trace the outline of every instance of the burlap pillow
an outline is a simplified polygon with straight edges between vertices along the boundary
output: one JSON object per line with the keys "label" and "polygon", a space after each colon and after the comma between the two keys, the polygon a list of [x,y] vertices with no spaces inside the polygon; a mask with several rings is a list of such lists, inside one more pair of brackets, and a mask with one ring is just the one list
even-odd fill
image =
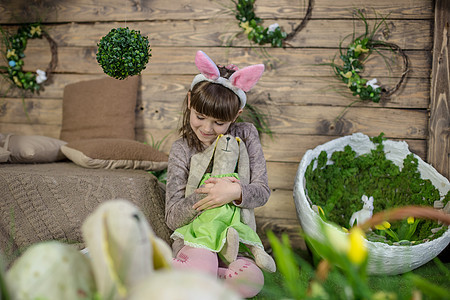
{"label": "burlap pillow", "polygon": [[118,139],[101,138],[97,139],[82,140],[70,142],[61,147],[62,152],[71,160],[78,165],[88,168],[123,169],[139,169],[157,171],[167,168],[168,161],[168,157],[165,153],[161,152],[149,145],[135,141],[123,139]]}
{"label": "burlap pillow", "polygon": [[[0,147],[2,147],[3,151],[7,151],[10,153],[7,159],[8,162],[17,163],[46,163],[60,161],[66,158],[59,148],[67,142],[61,140],[44,136],[32,135],[0,134]],[[0,162],[6,162],[6,160],[0,160]]]}
{"label": "burlap pillow", "polygon": [[59,139],[69,142],[83,139],[102,138],[117,138],[135,140],[135,110],[139,79],[138,75],[123,80],[119,80],[108,77],[103,79],[85,81],[67,85],[64,89],[63,102],[63,112],[62,127]]}
{"label": "burlap pillow", "polygon": [[0,148],[0,163],[7,162],[9,158],[11,153],[3,148]]}

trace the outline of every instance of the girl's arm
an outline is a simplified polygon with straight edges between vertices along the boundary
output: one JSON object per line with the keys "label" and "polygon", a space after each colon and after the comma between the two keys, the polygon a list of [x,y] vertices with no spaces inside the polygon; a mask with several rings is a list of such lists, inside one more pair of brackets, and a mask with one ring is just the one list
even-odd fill
{"label": "girl's arm", "polygon": [[268,201],[270,194],[270,190],[268,184],[268,178],[266,164],[258,132],[255,126],[250,123],[237,124],[236,136],[241,137],[245,143],[248,152],[250,163],[250,184],[245,184],[241,183],[242,193],[242,202],[239,204],[235,202],[235,205],[245,208],[254,208],[262,206]]}
{"label": "girl's arm", "polygon": [[170,229],[174,230],[189,223],[199,212],[193,209],[192,206],[201,198],[195,193],[185,198],[185,190],[189,173],[189,158],[190,156],[183,147],[181,140],[178,140],[172,146],[169,155],[166,190],[165,220]]}

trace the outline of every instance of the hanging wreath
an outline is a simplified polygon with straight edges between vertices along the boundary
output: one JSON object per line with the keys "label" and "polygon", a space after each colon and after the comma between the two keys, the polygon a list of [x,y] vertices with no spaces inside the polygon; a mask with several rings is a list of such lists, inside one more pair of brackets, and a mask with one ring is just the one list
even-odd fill
{"label": "hanging wreath", "polygon": [[[353,95],[359,97],[359,101],[369,100],[376,103],[380,102],[380,100],[385,99],[397,91],[404,80],[409,70],[408,58],[401,48],[397,44],[374,40],[374,35],[379,31],[381,24],[385,23],[385,18],[375,24],[372,30],[369,30],[369,25],[363,13],[359,9],[356,12],[365,25],[365,33],[357,37],[353,34],[353,38],[346,49],[342,49],[342,40],[339,46],[339,57],[342,61],[342,65],[338,65],[333,61],[331,65],[337,78],[347,84],[348,88],[352,91]],[[363,72],[365,62],[373,52],[387,51],[391,51],[402,57],[403,67],[401,78],[393,88],[389,88],[379,85],[376,78],[369,80],[362,78],[360,74]]]}
{"label": "hanging wreath", "polygon": [[[50,76],[55,69],[57,64],[57,45],[53,39],[42,29],[40,23],[22,25],[18,30],[16,34],[12,35],[7,34],[2,30],[3,37],[6,50],[3,54],[8,64],[7,66],[1,66],[0,68],[6,71],[5,77],[11,81],[14,86],[25,91],[38,92],[42,90],[42,86],[46,80],[48,80]],[[25,52],[28,40],[28,39],[41,38],[46,38],[50,45],[52,57],[50,63],[45,71],[38,69],[35,73],[23,71]]]}
{"label": "hanging wreath", "polygon": [[262,20],[254,14],[254,4],[255,0],[237,0],[239,1],[232,0],[236,7],[235,14],[236,19],[239,21],[239,26],[243,29],[249,40],[260,45],[269,44],[273,47],[282,47],[286,46],[286,41],[293,38],[306,24],[307,21],[310,17],[312,10],[313,0],[309,0],[306,14],[301,23],[294,28],[292,32],[288,34],[281,29],[279,25],[275,23],[266,28],[262,26]]}

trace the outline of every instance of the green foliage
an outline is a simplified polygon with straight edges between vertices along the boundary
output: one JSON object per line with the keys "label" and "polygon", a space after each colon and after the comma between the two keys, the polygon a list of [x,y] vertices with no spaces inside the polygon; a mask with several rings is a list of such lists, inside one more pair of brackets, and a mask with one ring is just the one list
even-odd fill
{"label": "green foliage", "polygon": [[0,252],[0,299],[4,300],[8,300],[11,299],[9,293],[8,289],[6,285],[6,281],[5,274],[6,268],[5,268],[3,259],[1,251]]}
{"label": "green foliage", "polygon": [[352,92],[354,96],[359,96],[361,100],[370,100],[373,102],[378,103],[381,98],[381,87],[375,87],[371,85],[367,85],[368,80],[364,79],[359,75],[364,69],[363,61],[360,57],[362,52],[367,52],[366,57],[370,55],[372,51],[369,44],[370,40],[368,38],[360,39],[358,38],[350,44],[345,54],[341,52],[340,57],[343,63],[343,67],[333,64],[335,74],[346,84]]}
{"label": "green foliage", "polygon": [[[381,100],[383,87],[377,85],[375,77],[371,82],[366,79],[362,78],[360,74],[364,71],[364,63],[374,51],[381,55],[380,49],[392,51],[396,50],[400,52],[401,49],[396,45],[382,41],[374,40],[374,36],[379,30],[382,24],[385,24],[386,17],[382,17],[381,20],[375,19],[375,23],[371,29],[364,14],[361,10],[357,9],[355,12],[364,25],[365,31],[362,35],[356,36],[355,31],[350,35],[352,38],[347,47],[342,47],[343,39],[339,45],[339,58],[343,64],[336,64],[334,58],[330,64],[337,78],[346,84],[354,96],[358,96],[360,101],[368,100],[377,103]],[[386,59],[385,60],[387,65],[390,66]]]}
{"label": "green foliage", "polygon": [[130,76],[139,74],[145,69],[151,55],[150,51],[151,51],[148,39],[148,37],[141,36],[140,31],[131,30],[127,27],[123,28],[112,29],[107,35],[102,38],[98,44],[98,51],[96,57],[105,74],[117,79],[124,79]]}
{"label": "green foliage", "polygon": [[261,19],[255,15],[254,10],[254,0],[239,0],[237,1],[233,1],[236,7],[235,17],[239,22],[239,26],[244,29],[247,35],[249,40],[257,44],[262,45],[270,43],[274,47],[283,47],[283,41],[287,36],[286,32],[282,31],[278,25],[272,29],[263,27]]}
{"label": "green foliage", "polygon": [[275,274],[265,274],[265,286],[261,294],[251,299],[344,299],[356,299],[389,300],[412,299],[414,295],[418,299],[449,299],[448,292],[448,282],[450,278],[450,273],[447,267],[435,257],[434,261],[435,267],[431,262],[411,272],[404,274],[392,276],[367,276],[367,264],[355,264],[350,261],[347,253],[340,251],[335,242],[335,238],[326,234],[326,230],[321,227],[325,239],[320,241],[304,235],[305,240],[313,251],[317,249],[322,255],[322,260],[315,265],[296,253],[291,247],[287,235],[283,234],[280,241],[270,230],[267,234],[278,269]]}
{"label": "green foliage", "polygon": [[[165,169],[157,171],[149,171],[147,172],[155,176],[158,180],[160,182],[164,184],[168,183],[167,182],[167,168],[165,168]],[[151,138],[151,142],[152,143],[148,144],[157,150],[159,151],[162,149],[160,149],[163,142],[167,139],[170,134],[171,133],[167,133],[163,138],[159,140],[155,140],[155,139],[152,134],[150,134]],[[145,141],[144,144],[147,144]]]}
{"label": "green foliage", "polygon": [[[298,267],[299,263],[300,263],[291,248],[288,236],[284,234],[281,241],[271,232],[269,231],[267,235],[273,250],[276,263],[277,267],[279,271],[282,275],[284,279],[282,282],[283,287],[288,291],[290,295],[295,295],[299,298],[303,298],[307,289],[307,285],[305,281],[300,280],[300,271]],[[311,267],[309,269],[310,276],[314,273]]]}
{"label": "green foliage", "polygon": [[250,104],[251,103],[247,103],[245,108],[242,114],[238,116],[237,122],[249,122],[255,125],[256,129],[258,130],[259,134],[268,134],[271,138],[272,136],[272,131],[269,124],[267,115],[263,113],[260,109],[255,106]]}
{"label": "green foliage", "polygon": [[[348,145],[341,151],[336,151],[331,154],[330,161],[327,165],[327,154],[324,150],[318,158],[313,160],[305,172],[306,188],[309,197],[313,204],[321,207],[327,220],[340,226],[348,228],[351,215],[355,212],[362,209],[363,205],[361,199],[362,195],[373,196],[374,200],[374,213],[388,209],[408,205],[433,206],[434,201],[440,200],[439,190],[429,180],[421,178],[418,169],[418,159],[412,154],[406,155],[402,169],[386,158],[382,141],[383,133],[379,136],[372,139],[377,148],[368,153],[358,156],[354,150]],[[432,228],[440,227],[434,220],[421,220],[414,224],[407,224],[406,219],[399,222],[395,222],[390,229],[397,234],[397,238],[378,230],[374,235],[368,234],[368,239],[391,243],[405,239],[419,242],[430,237]],[[433,238],[440,236],[446,230],[445,225],[440,233],[435,234]],[[313,166],[317,160],[317,167]],[[445,198],[448,202],[448,193]],[[412,225],[413,233],[410,232]]]}
{"label": "green foliage", "polygon": [[25,52],[27,45],[28,39],[42,38],[42,30],[39,23],[25,24],[19,28],[16,34],[11,35],[1,29],[0,28],[3,38],[3,43],[5,46],[5,51],[3,54],[4,58],[8,64],[8,66],[1,66],[0,69],[7,71],[4,77],[10,80],[15,87],[33,92],[38,92],[40,89],[40,84],[36,82],[36,75],[30,72],[25,72],[23,71]]}
{"label": "green foliage", "polygon": [[157,171],[149,171],[147,172],[153,175],[158,179],[158,181],[164,184],[168,183],[167,182],[167,168],[165,168],[165,169]]}

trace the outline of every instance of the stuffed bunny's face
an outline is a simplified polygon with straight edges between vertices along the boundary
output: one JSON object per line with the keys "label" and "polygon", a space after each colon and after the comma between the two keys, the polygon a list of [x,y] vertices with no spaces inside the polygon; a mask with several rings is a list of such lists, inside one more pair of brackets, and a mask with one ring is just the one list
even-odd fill
{"label": "stuffed bunny's face", "polygon": [[236,167],[238,162],[239,154],[239,146],[238,142],[235,137],[228,135],[224,135],[218,139],[216,148],[214,156],[212,175],[216,175],[227,174],[235,172]]}

